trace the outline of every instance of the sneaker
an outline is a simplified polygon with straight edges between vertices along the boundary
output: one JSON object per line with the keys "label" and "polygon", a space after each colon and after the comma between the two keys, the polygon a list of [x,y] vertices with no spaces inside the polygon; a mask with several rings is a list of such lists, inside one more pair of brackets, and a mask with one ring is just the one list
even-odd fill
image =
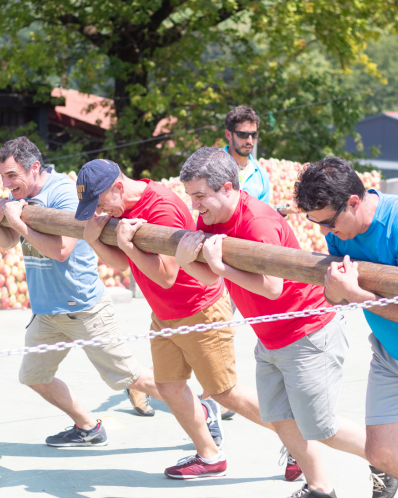
{"label": "sneaker", "polygon": [[220,405],[221,412],[221,416],[222,420],[227,420],[232,418],[235,414],[233,411]]}
{"label": "sneaker", "polygon": [[53,436],[49,436],[46,440],[47,445],[57,447],[69,447],[90,446],[94,445],[99,446],[104,446],[108,444],[106,432],[102,424],[101,420],[98,420],[96,428],[88,431],[80,428],[75,425]]}
{"label": "sneaker", "polygon": [[381,471],[370,465],[371,474],[369,478],[373,480],[373,493],[372,498],[391,498],[395,497],[398,487],[398,483],[397,479],[392,476]]}
{"label": "sneaker", "polygon": [[132,389],[124,389],[125,393],[128,398],[133,406],[134,410],[138,415],[143,416],[148,416],[150,417],[155,415],[155,411],[149,404],[150,399],[149,395]]}
{"label": "sneaker", "polygon": [[[227,420],[233,417],[236,414],[233,411],[220,405],[221,415],[222,420]],[[198,396],[200,400],[205,399],[211,399],[211,397],[203,398],[202,395],[198,395]]]}
{"label": "sneaker", "polygon": [[220,450],[225,442],[225,435],[222,424],[220,405],[212,399],[208,398],[209,399],[202,399],[201,403],[207,410],[208,415],[206,421],[209,431],[212,436],[215,443]]}
{"label": "sneaker", "polygon": [[331,493],[322,493],[315,491],[310,488],[309,488],[307,484],[305,484],[301,489],[292,494],[289,498],[337,498],[337,497],[334,490],[333,489]]}
{"label": "sneaker", "polygon": [[303,476],[303,472],[297,462],[291,454],[290,454],[285,446],[282,446],[280,451],[281,455],[279,459],[279,466],[283,466],[287,462],[286,466],[285,475],[285,480],[292,482],[299,480]]}
{"label": "sneaker", "polygon": [[207,477],[216,477],[225,476],[227,472],[227,463],[223,454],[222,460],[216,463],[212,464],[205,463],[201,457],[197,454],[180,459],[175,466],[165,469],[164,474],[168,477],[176,479],[193,479]]}

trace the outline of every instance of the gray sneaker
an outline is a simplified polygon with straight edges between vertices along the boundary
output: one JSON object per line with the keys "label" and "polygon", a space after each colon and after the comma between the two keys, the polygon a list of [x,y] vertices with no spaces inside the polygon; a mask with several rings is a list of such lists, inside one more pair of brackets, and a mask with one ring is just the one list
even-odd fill
{"label": "gray sneaker", "polygon": [[212,436],[215,443],[220,450],[225,442],[225,435],[222,423],[220,406],[217,402],[210,398],[206,399],[201,399],[201,404],[206,407],[208,414],[206,421],[209,431]]}
{"label": "gray sneaker", "polygon": [[52,436],[47,437],[46,441],[47,445],[57,447],[75,447],[94,446],[92,445],[100,446],[104,446],[108,444],[107,435],[100,419],[98,420],[95,428],[88,431],[79,428],[75,425],[72,427],[68,428],[64,431]]}
{"label": "gray sneaker", "polygon": [[330,493],[323,493],[315,491],[310,488],[309,488],[307,484],[305,484],[301,489],[292,494],[289,498],[337,498],[334,490]]}
{"label": "gray sneaker", "polygon": [[394,477],[381,471],[370,465],[371,474],[369,478],[373,480],[373,491],[372,498],[392,498],[396,496],[398,487],[398,480]]}

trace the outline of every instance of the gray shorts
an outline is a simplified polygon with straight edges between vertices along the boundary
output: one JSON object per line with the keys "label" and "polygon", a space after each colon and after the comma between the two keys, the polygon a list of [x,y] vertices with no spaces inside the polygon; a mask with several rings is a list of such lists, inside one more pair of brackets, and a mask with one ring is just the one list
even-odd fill
{"label": "gray shorts", "polygon": [[366,402],[366,425],[380,425],[398,422],[398,361],[391,357],[380,342],[373,333],[369,335],[369,340],[372,346],[373,356],[371,361],[368,379]]}
{"label": "gray shorts", "polygon": [[342,368],[348,348],[345,319],[341,314],[337,314],[334,319],[321,329],[281,349],[269,350],[259,340],[255,349],[255,355],[257,363],[256,372],[257,388],[261,418],[263,422],[273,422],[294,418],[305,440],[322,440],[335,435],[339,427],[339,418],[337,414],[337,409],[342,379]]}
{"label": "gray shorts", "polygon": [[[58,342],[71,342],[77,339],[110,338],[121,334],[115,318],[113,305],[109,295],[105,289],[103,296],[95,306],[88,310],[67,314],[43,315],[35,315],[28,326],[24,344],[31,347],[43,344],[54,344]],[[132,384],[141,375],[142,367],[124,343],[119,343],[100,346],[85,346],[84,351],[105,382],[114,390],[122,390]],[[51,351],[44,353],[34,353],[24,356],[20,370],[19,378],[21,383],[27,385],[33,385],[43,383],[50,383],[53,379],[60,363],[71,350],[67,349],[62,351]]]}

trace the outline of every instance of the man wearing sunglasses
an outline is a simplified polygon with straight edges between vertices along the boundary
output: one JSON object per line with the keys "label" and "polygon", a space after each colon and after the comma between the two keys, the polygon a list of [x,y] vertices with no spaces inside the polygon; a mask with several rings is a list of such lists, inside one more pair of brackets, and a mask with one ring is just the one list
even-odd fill
{"label": "man wearing sunglasses", "polygon": [[[245,191],[252,196],[268,204],[270,201],[270,184],[268,172],[253,160],[251,153],[258,137],[260,120],[253,109],[246,106],[240,105],[232,110],[226,115],[225,124],[225,135],[230,145],[223,149],[231,155],[238,165],[240,190]],[[301,470],[295,459],[282,447],[281,452],[280,465],[282,466],[286,460],[285,478],[289,481],[294,481],[300,478],[302,474]],[[278,211],[283,217],[295,211],[289,205],[289,208],[278,209]],[[227,411],[222,407],[222,416],[224,420],[233,416],[233,412]],[[231,305],[234,312],[237,307],[231,298]],[[208,394],[204,392],[204,397]]]}
{"label": "man wearing sunglasses", "polygon": [[[351,258],[398,267],[398,196],[387,195],[373,189],[366,191],[362,183],[350,164],[340,158],[327,157],[320,161],[312,164],[300,173],[295,188],[295,199],[299,210],[306,212],[309,220],[320,225],[322,234],[326,237],[330,254],[345,257],[341,263],[332,263],[325,278],[325,296],[330,303],[363,302],[367,300],[379,300],[382,296],[359,288],[357,265]],[[369,337],[373,353],[368,380],[366,407],[366,422],[367,436],[365,454],[371,465],[371,471],[374,484],[374,497],[391,498],[398,495],[398,457],[397,453],[398,427],[398,305],[392,304],[364,310],[365,317],[372,331]]]}
{"label": "man wearing sunglasses", "polygon": [[225,120],[225,135],[230,145],[224,148],[234,159],[238,165],[239,169],[239,176],[240,188],[259,200],[269,204],[270,198],[269,176],[267,171],[255,162],[251,154],[257,138],[260,120],[253,109],[240,105],[227,114]]}

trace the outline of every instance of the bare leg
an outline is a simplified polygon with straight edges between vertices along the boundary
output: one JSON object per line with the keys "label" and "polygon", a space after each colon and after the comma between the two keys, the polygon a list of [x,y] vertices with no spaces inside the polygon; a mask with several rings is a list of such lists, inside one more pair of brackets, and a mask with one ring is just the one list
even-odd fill
{"label": "bare leg", "polygon": [[320,455],[317,441],[305,441],[294,419],[282,420],[284,421],[273,422],[275,429],[283,443],[296,460],[304,474],[308,485],[313,490],[324,493],[329,493],[332,489],[327,477]]}
{"label": "bare leg", "polygon": [[398,423],[392,423],[388,424],[367,426],[366,429],[367,436],[366,445],[366,457],[373,466],[382,471],[391,475],[398,479],[398,457],[397,453],[398,437]]}
{"label": "bare leg", "polygon": [[263,423],[260,416],[258,398],[256,390],[253,388],[239,384],[236,384],[234,387],[220,394],[211,395],[213,399],[220,403],[223,406],[264,427],[276,431],[272,423]]}
{"label": "bare leg", "polygon": [[144,367],[140,376],[136,381],[131,384],[128,388],[134,390],[148,394],[152,397],[161,401],[165,401],[164,400],[159,392],[156,384],[154,378],[153,369],[147,368]]}
{"label": "bare leg", "polygon": [[88,430],[96,426],[96,421],[86,410],[77,399],[75,395],[64,382],[56,378],[55,378],[48,384],[43,383],[29,386],[31,388],[52,404],[70,416],[77,426],[83,429]]}
{"label": "bare leg", "polygon": [[320,442],[335,449],[356,455],[362,458],[366,459],[365,452],[366,435],[365,430],[355,423],[348,419],[342,418],[338,432],[333,436],[327,439],[320,440]]}
{"label": "bare leg", "polygon": [[155,383],[163,399],[167,404],[182,427],[192,440],[196,448],[198,454],[204,458],[210,459],[217,455],[219,451],[212,438],[206,424],[202,406],[198,398],[187,385],[185,380],[171,383]]}

